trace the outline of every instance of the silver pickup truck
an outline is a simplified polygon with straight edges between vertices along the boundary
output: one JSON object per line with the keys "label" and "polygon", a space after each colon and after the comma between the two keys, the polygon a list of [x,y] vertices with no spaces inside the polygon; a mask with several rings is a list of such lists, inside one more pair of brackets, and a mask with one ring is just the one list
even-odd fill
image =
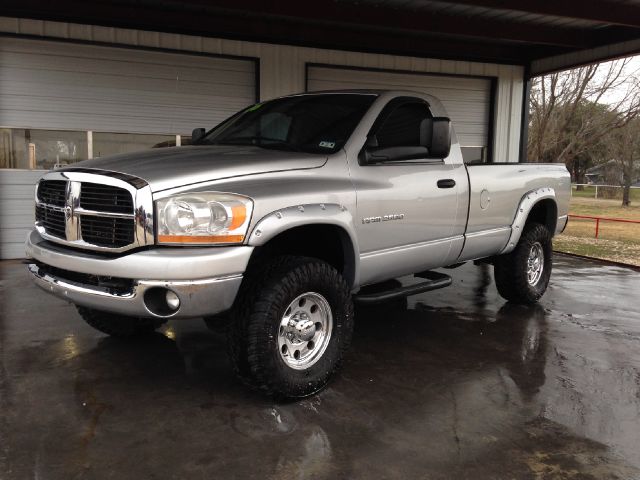
{"label": "silver pickup truck", "polygon": [[[564,165],[514,163],[465,165],[454,130],[440,101],[429,95],[398,91],[335,91],[288,96],[250,106],[209,131],[194,129],[191,145],[94,159],[45,174],[36,187],[36,223],[25,244],[34,281],[47,292],[74,303],[87,324],[109,335],[124,337],[150,332],[171,319],[205,317],[210,324],[227,318],[229,351],[236,371],[248,383],[280,398],[301,398],[322,389],[339,366],[352,337],[355,302],[370,304],[449,286],[451,277],[433,270],[475,260],[493,264],[498,292],[510,302],[534,303],[545,293],[552,269],[552,237],[566,226],[571,179]],[[397,277],[413,275],[417,280],[387,289],[370,287]]]}

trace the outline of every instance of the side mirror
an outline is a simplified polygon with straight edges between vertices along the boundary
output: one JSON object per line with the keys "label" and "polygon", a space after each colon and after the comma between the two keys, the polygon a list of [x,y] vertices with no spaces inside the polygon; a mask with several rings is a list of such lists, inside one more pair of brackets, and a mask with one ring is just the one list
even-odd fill
{"label": "side mirror", "polygon": [[191,140],[191,144],[195,144],[204,137],[206,132],[205,128],[196,128],[192,130]]}
{"label": "side mirror", "polygon": [[409,160],[430,159],[444,159],[449,155],[451,146],[451,123],[449,118],[445,117],[424,118],[420,124],[419,141],[419,145],[400,146],[390,147],[380,147],[378,142],[377,135],[370,135],[361,151],[359,156],[361,164],[372,164],[384,162]]}
{"label": "side mirror", "polygon": [[429,158],[444,158],[449,155],[451,146],[451,130],[450,119],[445,117],[434,117],[432,121],[431,144],[429,150]]}

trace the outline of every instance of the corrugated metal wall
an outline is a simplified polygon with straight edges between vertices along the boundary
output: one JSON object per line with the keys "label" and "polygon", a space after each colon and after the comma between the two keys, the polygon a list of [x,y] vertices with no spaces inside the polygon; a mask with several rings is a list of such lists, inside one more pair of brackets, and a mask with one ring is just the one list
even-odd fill
{"label": "corrugated metal wall", "polygon": [[34,185],[44,173],[43,171],[15,170],[0,170],[0,258],[4,259],[11,258],[20,258],[24,256],[24,243],[27,233],[32,227],[34,220]]}
{"label": "corrugated metal wall", "polygon": [[256,93],[256,66],[254,61],[179,54],[25,39],[3,38],[0,42],[0,126],[68,130],[88,130],[110,132],[167,134],[188,134],[195,126],[216,124],[255,101]]}
{"label": "corrugated metal wall", "polygon": [[[259,59],[260,96],[262,100],[305,90],[307,64],[326,64],[408,71],[488,76],[497,78],[494,117],[493,157],[495,161],[518,161],[524,72],[522,67],[492,64],[341,51],[201,37],[57,22],[0,17],[0,33],[87,42],[95,42],[118,45],[245,57],[254,57]],[[24,198],[32,199],[32,187],[23,181],[24,175],[20,172],[7,170],[2,172],[3,181],[8,185],[22,185]],[[14,211],[14,202],[5,202],[4,211]],[[12,40],[7,37],[0,37],[0,45]],[[203,121],[195,117],[190,124],[199,125]],[[21,249],[12,248],[12,253],[21,255]],[[32,172],[33,181],[40,174]],[[23,235],[13,232],[17,239]],[[66,44],[66,48],[72,49],[72,44]],[[9,238],[9,233],[3,234],[3,238]],[[3,221],[1,230],[5,230]]]}
{"label": "corrugated metal wall", "polygon": [[464,146],[488,146],[491,85],[491,79],[436,75],[398,73],[386,71],[360,70],[319,66],[311,66],[308,70],[308,91],[348,88],[368,88],[377,89],[392,88],[417,91],[434,95],[442,101],[453,123],[460,144]]}

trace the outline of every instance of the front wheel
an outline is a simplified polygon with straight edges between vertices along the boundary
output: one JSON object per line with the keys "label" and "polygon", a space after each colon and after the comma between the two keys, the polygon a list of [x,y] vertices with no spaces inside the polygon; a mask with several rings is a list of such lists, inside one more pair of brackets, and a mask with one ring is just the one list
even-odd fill
{"label": "front wheel", "polygon": [[546,291],[552,270],[552,245],[551,234],[545,225],[535,223],[531,223],[526,225],[516,248],[508,254],[497,257],[494,263],[494,273],[497,289],[501,296],[511,302],[518,304],[532,304],[538,301]]}
{"label": "front wheel", "polygon": [[323,261],[305,257],[284,256],[276,259],[250,273],[247,284],[238,302],[239,306],[230,330],[230,347],[232,359],[237,371],[245,381],[277,398],[295,399],[310,395],[322,389],[340,366],[344,354],[350,343],[353,329],[353,307],[349,288],[345,280],[335,268]]}

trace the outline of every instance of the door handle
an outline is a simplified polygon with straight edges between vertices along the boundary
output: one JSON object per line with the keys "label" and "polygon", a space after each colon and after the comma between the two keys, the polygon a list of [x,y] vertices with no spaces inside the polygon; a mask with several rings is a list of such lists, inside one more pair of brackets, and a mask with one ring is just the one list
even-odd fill
{"label": "door handle", "polygon": [[451,179],[442,179],[437,181],[437,187],[440,188],[453,188],[456,184],[455,180]]}

